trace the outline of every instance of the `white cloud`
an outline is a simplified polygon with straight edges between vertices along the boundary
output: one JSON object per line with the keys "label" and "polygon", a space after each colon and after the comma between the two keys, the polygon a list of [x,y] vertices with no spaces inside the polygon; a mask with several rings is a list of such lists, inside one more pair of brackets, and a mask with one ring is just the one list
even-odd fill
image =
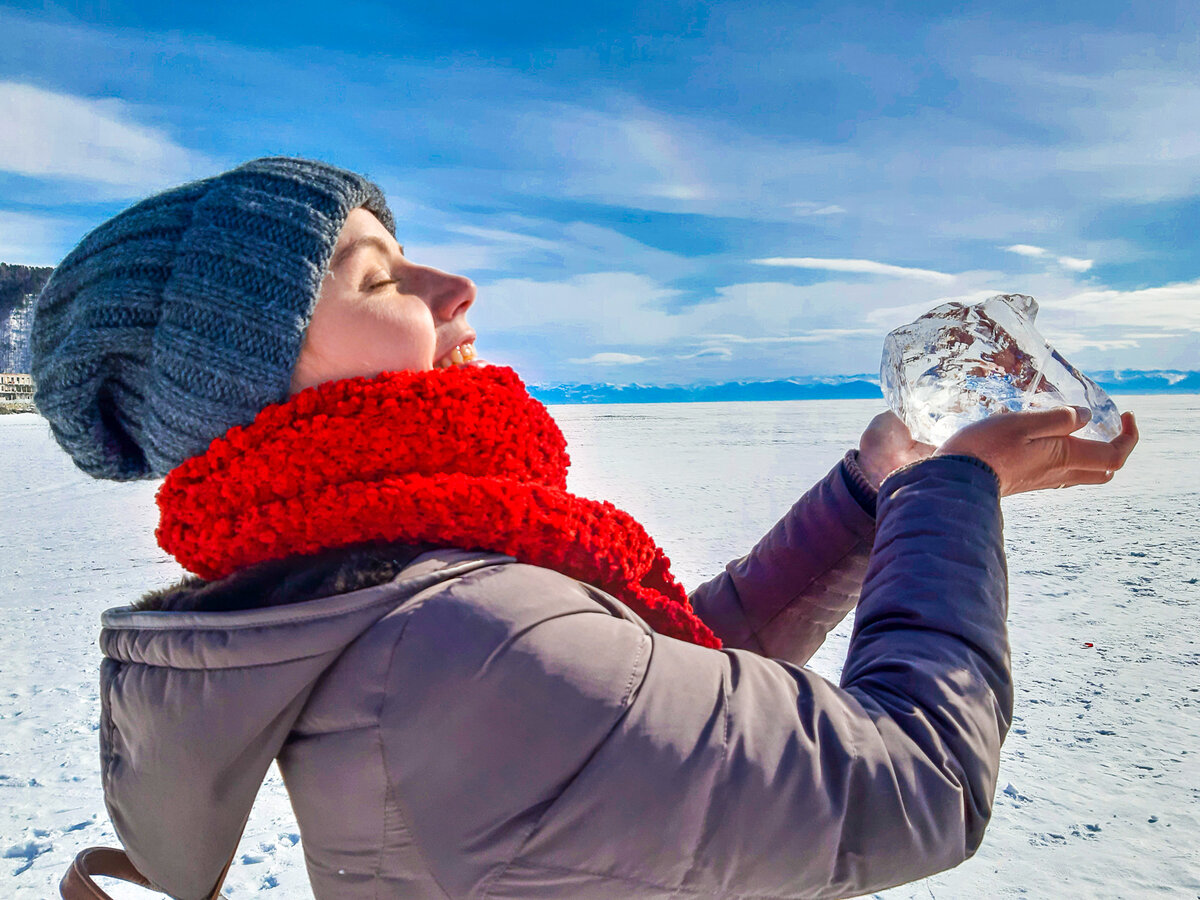
{"label": "white cloud", "polygon": [[[406,223],[398,225],[407,256],[415,262],[448,271],[469,274],[481,273],[481,301],[485,306],[491,302],[493,284],[499,283],[505,291],[510,282],[489,282],[503,273],[523,273],[550,270],[562,275],[593,271],[601,260],[618,258],[626,269],[654,272],[659,281],[692,275],[703,268],[703,263],[645,245],[613,229],[582,222],[564,223],[509,214],[476,217],[480,225],[464,225],[437,209],[419,208],[410,215],[396,217],[421,222],[424,236],[436,236],[429,243],[416,237],[405,237]],[[472,239],[436,241],[447,233]]]}
{"label": "white cloud", "polygon": [[[1050,257],[1052,253],[1044,247],[1037,247],[1030,244],[1015,244],[1009,247],[1003,247],[1010,253],[1015,253],[1023,257],[1030,257],[1036,259],[1044,259]],[[1077,257],[1055,257],[1055,261],[1064,269],[1075,272],[1085,272],[1093,267],[1094,259],[1081,259]]]}
{"label": "white cloud", "polygon": [[787,204],[798,216],[824,216],[845,213],[846,211],[842,206],[835,204],[825,204],[809,201],[800,201]]}
{"label": "white cloud", "polygon": [[1046,249],[1036,246],[1024,244],[1016,244],[1003,248],[1009,252],[1028,257],[1042,257],[1046,256],[1048,252]]}
{"label": "white cloud", "polygon": [[560,281],[538,281],[531,279],[502,279],[480,286],[478,302],[471,312],[471,318],[480,334],[495,331],[522,333],[533,331],[569,338],[578,345],[581,341],[600,346],[654,344],[674,336],[678,329],[677,320],[665,311],[664,304],[679,293],[646,276],[628,272],[601,272],[581,275]]}
{"label": "white cloud", "polygon": [[415,242],[405,242],[405,256],[415,263],[454,273],[467,274],[483,270],[503,270],[515,255],[502,246],[489,244],[477,244],[462,242],[452,242],[427,245]]}
{"label": "white cloud", "polygon": [[571,364],[616,366],[635,365],[651,361],[655,358],[617,352],[600,352],[586,358],[574,358],[566,360]]}
{"label": "white cloud", "polygon": [[70,179],[102,185],[117,195],[131,195],[178,183],[198,174],[206,166],[203,158],[173,141],[159,130],[136,123],[125,104],[118,100],[85,98],[54,92],[18,82],[0,82],[0,120],[5,123],[0,132],[0,170],[27,176]]}
{"label": "white cloud", "polygon": [[711,196],[699,141],[712,145],[712,139],[687,122],[647,108],[631,96],[612,97],[610,110],[565,103],[535,103],[521,113],[521,128],[511,137],[529,141],[525,148],[546,161],[539,169],[561,172],[546,185],[558,193],[638,206],[691,207]]}
{"label": "white cloud", "polygon": [[1057,258],[1057,262],[1066,269],[1077,272],[1085,272],[1092,268],[1093,264],[1093,260],[1063,256]]}
{"label": "white cloud", "polygon": [[[1067,256],[1059,256],[1055,258],[1057,264],[1070,271],[1077,272],[1084,272],[1089,270],[1093,267],[1094,261],[1090,259],[1085,259]],[[1046,248],[1025,244],[1015,244],[1004,248],[1006,251],[1032,258],[1047,258],[1052,256]]]}
{"label": "white cloud", "polygon": [[1069,315],[1071,322],[1097,327],[1160,328],[1166,331],[1200,332],[1200,280],[1130,291],[1106,290],[1091,290],[1073,294],[1061,299],[1043,303],[1044,314],[1057,320],[1065,320]]}
{"label": "white cloud", "polygon": [[732,359],[734,354],[728,347],[713,346],[704,348],[689,354],[677,354],[675,358],[681,360],[699,359],[710,358],[724,360]]}
{"label": "white cloud", "polygon": [[1025,60],[1008,55],[974,54],[967,64],[974,75],[1007,87],[1023,118],[1049,127],[1061,136],[1052,147],[1009,147],[988,156],[987,164],[1005,172],[1014,184],[1034,167],[1042,174],[1054,173],[1061,182],[1071,181],[1081,189],[1080,196],[1148,202],[1194,194],[1197,165],[1200,161],[1200,89],[1193,77],[1194,64],[1181,53],[1175,66],[1146,35],[1129,35],[1098,43],[1092,34],[1090,44],[1094,72],[1081,72],[1050,66],[1044,53]]}
{"label": "white cloud", "polygon": [[454,232],[494,243],[554,251],[560,249],[562,245],[559,241],[550,240],[532,235],[503,229],[487,228],[464,225],[452,225],[449,230]]}
{"label": "white cloud", "polygon": [[801,334],[759,336],[753,337],[736,334],[723,334],[706,336],[703,341],[741,344],[762,345],[810,344],[848,337],[871,336],[880,336],[880,330],[873,328],[826,328],[816,329]]}
{"label": "white cloud", "polygon": [[751,260],[751,262],[764,265],[834,271],[943,282],[954,281],[955,275],[924,269],[897,266],[865,259],[837,259],[775,257]]}
{"label": "white cloud", "polygon": [[1107,351],[1136,349],[1140,346],[1139,340],[1131,337],[1109,338],[1097,338],[1077,333],[1057,333],[1054,339],[1053,344],[1056,349],[1068,356],[1087,350]]}
{"label": "white cloud", "polygon": [[703,199],[706,195],[703,189],[694,185],[667,184],[647,185],[646,190],[650,197],[686,201]]}
{"label": "white cloud", "polygon": [[779,377],[871,371],[876,367],[884,333],[951,299],[970,304],[1000,293],[1029,293],[1040,301],[1039,330],[1080,368],[1162,368],[1162,358],[1179,368],[1195,368],[1196,337],[1200,330],[1200,281],[1136,291],[1081,290],[1073,275],[1054,264],[1043,271],[1022,276],[1018,284],[1004,272],[968,271],[956,275],[954,296],[916,278],[884,283],[850,279],[799,286],[782,282],[754,282],[721,286],[711,300],[679,309],[679,294],[656,280],[625,272],[598,273],[548,283],[512,279],[483,289],[479,311],[491,310],[492,319],[471,317],[485,343],[490,332],[505,332],[507,342],[526,335],[529,357],[545,367],[544,377],[571,380],[583,365],[636,365],[640,378],[709,378],[717,370],[730,377]]}
{"label": "white cloud", "polygon": [[77,223],[54,217],[22,212],[0,210],[0,260],[14,264],[37,265],[54,265],[59,262],[62,245],[78,235],[82,230]]}

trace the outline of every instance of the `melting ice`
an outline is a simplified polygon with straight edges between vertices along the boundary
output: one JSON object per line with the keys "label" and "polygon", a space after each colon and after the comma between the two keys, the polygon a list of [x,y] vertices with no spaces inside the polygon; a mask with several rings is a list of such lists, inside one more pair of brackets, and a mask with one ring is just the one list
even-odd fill
{"label": "melting ice", "polygon": [[1091,408],[1092,420],[1077,436],[1107,441],[1120,434],[1121,424],[1116,406],[1099,386],[1077,370],[1041,336],[1032,323],[1039,309],[1035,300],[1026,294],[998,295],[972,306],[954,301],[937,307],[910,324],[892,331],[885,340],[880,379],[888,405],[901,417],[917,440],[938,445],[963,426],[1000,412],[1051,408],[1069,405]]}

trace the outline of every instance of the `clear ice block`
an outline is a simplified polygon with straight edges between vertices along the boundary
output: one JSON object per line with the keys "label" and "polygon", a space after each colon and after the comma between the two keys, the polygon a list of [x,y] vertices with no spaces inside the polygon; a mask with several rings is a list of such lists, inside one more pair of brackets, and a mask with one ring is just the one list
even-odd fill
{"label": "clear ice block", "polygon": [[885,340],[880,379],[886,401],[918,441],[939,445],[963,426],[1000,412],[1051,408],[1069,405],[1091,408],[1091,421],[1076,435],[1097,440],[1110,440],[1121,432],[1121,421],[1115,404],[1099,386],[1076,369],[1042,337],[1033,325],[1039,306],[1028,294],[999,295],[973,305],[953,301],[937,307],[910,324],[892,331]]}

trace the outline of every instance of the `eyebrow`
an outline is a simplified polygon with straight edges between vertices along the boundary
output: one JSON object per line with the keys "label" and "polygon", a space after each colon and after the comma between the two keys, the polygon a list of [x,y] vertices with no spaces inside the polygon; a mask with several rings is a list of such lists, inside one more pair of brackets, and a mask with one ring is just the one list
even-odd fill
{"label": "eyebrow", "polygon": [[390,257],[393,249],[383,240],[376,236],[368,235],[357,238],[337,251],[333,257],[329,266],[330,270],[337,269],[350,257],[366,246],[376,249],[386,257]]}

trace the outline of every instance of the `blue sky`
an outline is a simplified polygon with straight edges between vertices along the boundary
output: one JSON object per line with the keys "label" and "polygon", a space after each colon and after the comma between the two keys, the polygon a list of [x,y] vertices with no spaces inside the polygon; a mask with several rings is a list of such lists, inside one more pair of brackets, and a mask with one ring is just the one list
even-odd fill
{"label": "blue sky", "polygon": [[0,4],[0,261],[53,265],[93,225],[150,192],[269,153],[319,157],[373,176],[390,196],[409,257],[474,277],[480,297],[470,316],[486,359],[513,365],[530,381],[682,383],[877,371],[883,335],[945,299],[1025,291],[1040,300],[1042,331],[1082,369],[1200,369],[1200,17],[1195,3],[645,3],[157,3]]}

